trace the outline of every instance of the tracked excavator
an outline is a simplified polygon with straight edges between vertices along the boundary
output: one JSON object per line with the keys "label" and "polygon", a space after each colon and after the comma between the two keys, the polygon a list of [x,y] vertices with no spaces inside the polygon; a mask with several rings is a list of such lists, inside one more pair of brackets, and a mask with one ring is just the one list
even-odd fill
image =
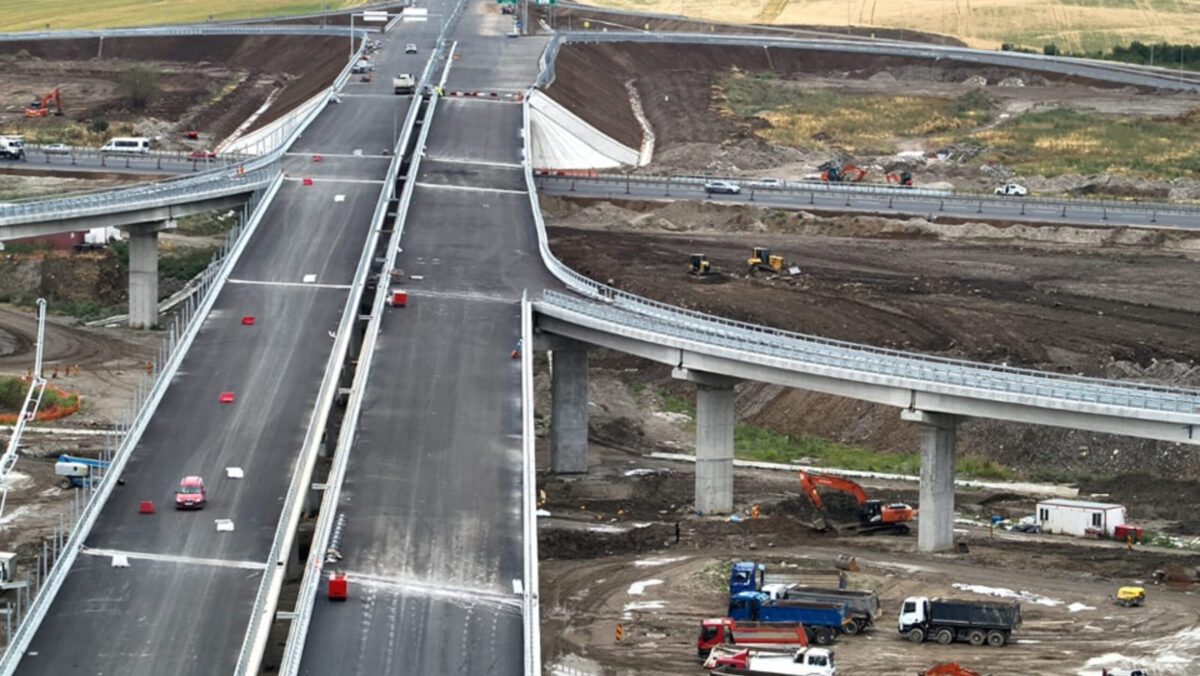
{"label": "tracked excavator", "polygon": [[868,171],[850,164],[839,167],[829,163],[825,163],[818,168],[822,170],[821,177],[822,180],[830,182],[861,182],[867,175]]}
{"label": "tracked excavator", "polygon": [[886,503],[880,500],[869,499],[862,487],[855,482],[841,477],[811,473],[801,470],[797,470],[803,491],[816,509],[824,516],[825,512],[823,503],[816,486],[830,487],[848,493],[854,497],[858,505],[858,524],[852,530],[863,535],[882,533],[904,535],[910,532],[909,524],[917,512],[912,507],[903,503]]}
{"label": "tracked excavator", "polygon": [[63,114],[61,103],[61,96],[58,88],[54,88],[41,97],[40,100],[35,100],[26,108],[24,113],[26,117],[43,117],[50,114],[50,104],[54,103],[54,115],[59,116]]}
{"label": "tracked excavator", "polygon": [[894,173],[886,174],[886,181],[890,184],[897,184],[903,187],[912,187],[912,172],[904,171],[898,174]]}

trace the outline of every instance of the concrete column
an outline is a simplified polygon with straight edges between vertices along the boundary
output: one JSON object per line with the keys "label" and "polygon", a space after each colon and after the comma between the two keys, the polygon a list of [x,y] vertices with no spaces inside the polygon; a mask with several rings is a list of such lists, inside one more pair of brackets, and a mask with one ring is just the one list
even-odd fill
{"label": "concrete column", "polygon": [[551,424],[551,468],[554,473],[586,473],[588,468],[587,458],[588,444],[588,387],[587,350],[580,344],[576,343],[565,347],[559,347],[551,351],[551,395],[552,401]]}
{"label": "concrete column", "polygon": [[129,327],[150,329],[158,323],[157,305],[158,297],[158,259],[157,236],[159,231],[173,228],[177,225],[173,219],[158,223],[140,224],[124,228],[129,236]]}
{"label": "concrete column", "polygon": [[733,469],[735,412],[733,384],[721,386],[698,385],[696,415],[696,453],[695,508],[705,514],[727,514],[733,510]]}
{"label": "concrete column", "polygon": [[919,498],[918,547],[920,551],[936,552],[952,549],[954,545],[954,493],[956,428],[961,419],[957,416],[919,411],[903,410],[902,419],[919,423],[921,427],[921,468]]}

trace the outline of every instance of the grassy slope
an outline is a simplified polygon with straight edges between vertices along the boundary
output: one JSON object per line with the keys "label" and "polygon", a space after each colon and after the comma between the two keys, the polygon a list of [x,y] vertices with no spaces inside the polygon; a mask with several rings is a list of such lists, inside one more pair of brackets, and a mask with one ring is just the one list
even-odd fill
{"label": "grassy slope", "polygon": [[734,22],[763,22],[775,24],[843,26],[847,25],[901,28],[952,35],[976,47],[995,48],[1006,42],[1039,49],[1048,42],[1073,51],[1105,48],[1135,40],[1179,43],[1196,42],[1194,29],[1200,9],[1200,0],[948,0],[906,0],[902,2],[882,2],[875,0],[746,0],[736,3],[716,3],[697,0],[588,0],[592,5],[686,15],[696,18]]}
{"label": "grassy slope", "polygon": [[217,21],[253,17],[305,13],[364,4],[366,0],[329,0],[325,2],[293,0],[94,0],[84,3],[77,0],[27,0],[23,2],[0,2],[0,26],[7,31],[40,30],[49,25],[51,29],[90,28],[172,23],[201,22],[210,19]]}

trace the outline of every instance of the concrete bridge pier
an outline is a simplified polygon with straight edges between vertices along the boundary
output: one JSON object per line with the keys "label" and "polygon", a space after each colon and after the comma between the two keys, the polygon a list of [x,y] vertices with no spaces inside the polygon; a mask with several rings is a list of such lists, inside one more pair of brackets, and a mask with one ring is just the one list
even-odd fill
{"label": "concrete bridge pier", "polygon": [[726,514],[732,512],[734,503],[733,490],[734,429],[736,425],[734,387],[738,379],[676,367],[672,372],[673,377],[690,381],[697,385],[696,434],[695,508],[703,514]]}
{"label": "concrete bridge pier", "polygon": [[587,345],[575,341],[564,339],[555,341],[550,353],[552,410],[551,415],[551,471],[557,474],[570,473],[586,473],[588,469],[588,384]]}
{"label": "concrete bridge pier", "polygon": [[920,466],[918,550],[932,552],[950,550],[954,545],[954,494],[956,429],[962,418],[953,415],[906,409],[901,412],[902,420],[920,423],[921,456]]}
{"label": "concrete bridge pier", "polygon": [[157,304],[158,300],[158,232],[165,230],[174,229],[177,225],[173,218],[162,221],[121,226],[129,234],[129,327],[148,329],[158,324]]}

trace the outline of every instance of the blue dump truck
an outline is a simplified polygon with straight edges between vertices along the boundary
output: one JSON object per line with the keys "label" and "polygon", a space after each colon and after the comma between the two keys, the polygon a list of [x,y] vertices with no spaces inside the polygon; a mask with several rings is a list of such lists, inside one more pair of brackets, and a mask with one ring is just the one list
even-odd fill
{"label": "blue dump truck", "polygon": [[772,599],[837,604],[845,604],[849,620],[842,629],[847,635],[853,635],[873,625],[879,614],[878,596],[872,591],[859,591],[814,587],[783,582],[766,583],[766,565],[752,562],[738,562],[733,564],[729,584],[730,596],[749,591],[763,592]]}
{"label": "blue dump truck", "polygon": [[840,634],[845,633],[845,626],[852,621],[844,604],[813,602],[781,599],[777,600],[762,592],[748,591],[731,595],[727,616],[736,621],[801,624],[811,632],[812,642],[818,645],[828,645]]}
{"label": "blue dump truck", "polygon": [[961,640],[979,647],[985,643],[993,647],[1003,646],[1008,640],[1009,636],[1021,623],[1020,605],[1014,602],[985,602],[917,597],[908,597],[903,603],[899,618],[899,632],[915,644],[928,640],[935,640],[942,645]]}

